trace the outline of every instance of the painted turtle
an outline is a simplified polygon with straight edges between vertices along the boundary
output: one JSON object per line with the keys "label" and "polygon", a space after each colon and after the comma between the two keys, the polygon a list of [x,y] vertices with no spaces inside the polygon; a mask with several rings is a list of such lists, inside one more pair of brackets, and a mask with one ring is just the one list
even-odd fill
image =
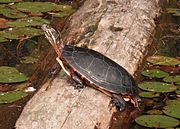
{"label": "painted turtle", "polygon": [[112,97],[112,101],[115,106],[121,111],[125,109],[126,103],[125,105],[125,101],[129,101],[135,106],[133,107],[138,107],[138,103],[139,99],[136,85],[131,75],[122,67],[107,57],[96,51],[86,48],[79,47],[68,45],[63,44],[63,42],[60,33],[56,30],[45,24],[41,27],[47,38],[55,50],[58,55],[57,61],[58,61],[65,72],[82,87],[84,83],[88,84],[93,87]]}

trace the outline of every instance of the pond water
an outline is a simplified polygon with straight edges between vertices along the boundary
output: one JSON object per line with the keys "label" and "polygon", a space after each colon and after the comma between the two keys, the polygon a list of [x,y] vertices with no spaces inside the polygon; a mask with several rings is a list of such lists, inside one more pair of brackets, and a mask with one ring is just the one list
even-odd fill
{"label": "pond water", "polygon": [[172,1],[164,8],[162,17],[157,19],[156,24],[157,25],[155,38],[154,42],[154,46],[152,52],[152,56],[148,57],[146,64],[141,73],[141,80],[138,85],[141,90],[139,94],[143,101],[144,108],[141,115],[135,119],[135,123],[132,128],[134,129],[163,128],[167,128],[176,129],[180,127],[179,123],[180,117],[180,59],[180,16],[180,3],[176,1]]}
{"label": "pond water", "polygon": [[46,59],[53,53],[49,52],[50,45],[44,37],[41,27],[44,23],[49,24],[52,19],[59,19],[59,21],[64,18],[71,14],[74,10],[72,6],[66,2],[58,4],[46,2],[41,3],[39,2],[29,2],[32,0],[27,0],[20,2],[22,0],[0,0],[0,57],[0,115],[4,117],[0,117],[0,129],[12,129],[23,108],[26,103],[33,95],[37,90],[44,80],[51,76],[51,70],[53,70],[53,64],[56,61],[47,62]]}
{"label": "pond water", "polygon": [[[42,69],[46,66],[53,67],[53,60],[50,64],[44,60],[52,53],[48,53],[51,47],[44,38],[43,34],[40,28],[42,24],[51,22],[52,17],[60,19],[60,20],[71,14],[75,10],[69,5],[63,4],[44,3],[43,5],[35,2],[31,3],[19,2],[12,4],[6,1],[0,0],[0,16],[1,14],[0,23],[0,117],[0,125],[0,129],[12,129],[23,108],[26,103],[33,95],[38,88],[39,85],[51,75],[51,69]],[[180,61],[180,26],[179,24],[180,20],[179,11],[180,4],[176,1],[171,1],[163,11],[163,15],[157,21],[157,31],[154,46],[151,54],[142,73],[141,81],[139,85],[141,90],[140,95],[143,101],[144,108],[141,115],[139,115],[144,117],[138,117],[134,123],[132,129],[144,129],[152,126],[156,128],[162,123],[152,123],[153,119],[157,121],[163,119],[168,121],[172,120],[171,125],[162,124],[162,128],[169,127],[174,128],[178,126],[177,121],[179,121],[179,110],[175,113],[170,110],[174,109],[180,109],[180,78],[180,63],[177,61]],[[4,73],[10,73],[4,78]],[[18,0],[12,0],[12,2],[16,2]],[[156,88],[151,86],[156,84]],[[45,73],[48,77],[43,76]],[[45,9],[41,9],[42,5]],[[30,7],[33,6],[33,11]],[[166,58],[168,57],[174,57],[172,58]],[[1,67],[3,66],[9,66],[7,67]],[[28,90],[30,92],[24,92]],[[147,122],[151,121],[151,123]]]}

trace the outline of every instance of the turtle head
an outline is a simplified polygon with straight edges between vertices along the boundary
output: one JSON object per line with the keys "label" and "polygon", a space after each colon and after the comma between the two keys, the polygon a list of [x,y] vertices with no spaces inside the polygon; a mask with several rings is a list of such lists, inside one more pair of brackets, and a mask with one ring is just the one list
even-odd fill
{"label": "turtle head", "polygon": [[56,50],[57,54],[61,54],[58,52],[61,52],[61,50],[64,46],[61,36],[61,34],[56,30],[50,26],[46,24],[43,24],[42,27],[41,27],[46,37],[50,43],[54,48]]}

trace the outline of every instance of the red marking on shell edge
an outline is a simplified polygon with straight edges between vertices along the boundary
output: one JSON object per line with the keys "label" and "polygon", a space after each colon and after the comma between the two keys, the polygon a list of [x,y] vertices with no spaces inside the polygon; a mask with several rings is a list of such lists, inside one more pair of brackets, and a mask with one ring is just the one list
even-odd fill
{"label": "red marking on shell edge", "polygon": [[[84,79],[85,79],[85,76],[81,75],[81,78]],[[91,83],[91,82],[90,81],[90,83]]]}
{"label": "red marking on shell edge", "polygon": [[72,68],[74,72],[76,72],[78,71],[74,68]]}

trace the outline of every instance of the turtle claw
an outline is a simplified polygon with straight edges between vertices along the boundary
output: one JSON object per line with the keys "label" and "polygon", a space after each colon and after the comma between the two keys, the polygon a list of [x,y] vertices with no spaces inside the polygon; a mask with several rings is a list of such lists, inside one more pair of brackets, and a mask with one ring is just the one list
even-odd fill
{"label": "turtle claw", "polygon": [[76,84],[74,87],[74,88],[80,90],[78,89],[82,89],[86,87],[82,84]]}
{"label": "turtle claw", "polygon": [[76,83],[77,83],[75,87],[77,89],[81,89],[85,87],[83,84],[83,82],[80,78],[80,77],[73,73],[72,72],[71,77]]}
{"label": "turtle claw", "polygon": [[117,96],[119,95],[112,94],[112,98],[111,103],[114,107],[115,105],[118,111],[119,110],[121,113],[124,109],[125,110],[126,105],[124,101],[121,96]]}
{"label": "turtle claw", "polygon": [[80,90],[82,89],[85,88],[85,85],[77,83],[77,82],[71,79],[68,80],[68,82],[75,88],[73,89]]}

